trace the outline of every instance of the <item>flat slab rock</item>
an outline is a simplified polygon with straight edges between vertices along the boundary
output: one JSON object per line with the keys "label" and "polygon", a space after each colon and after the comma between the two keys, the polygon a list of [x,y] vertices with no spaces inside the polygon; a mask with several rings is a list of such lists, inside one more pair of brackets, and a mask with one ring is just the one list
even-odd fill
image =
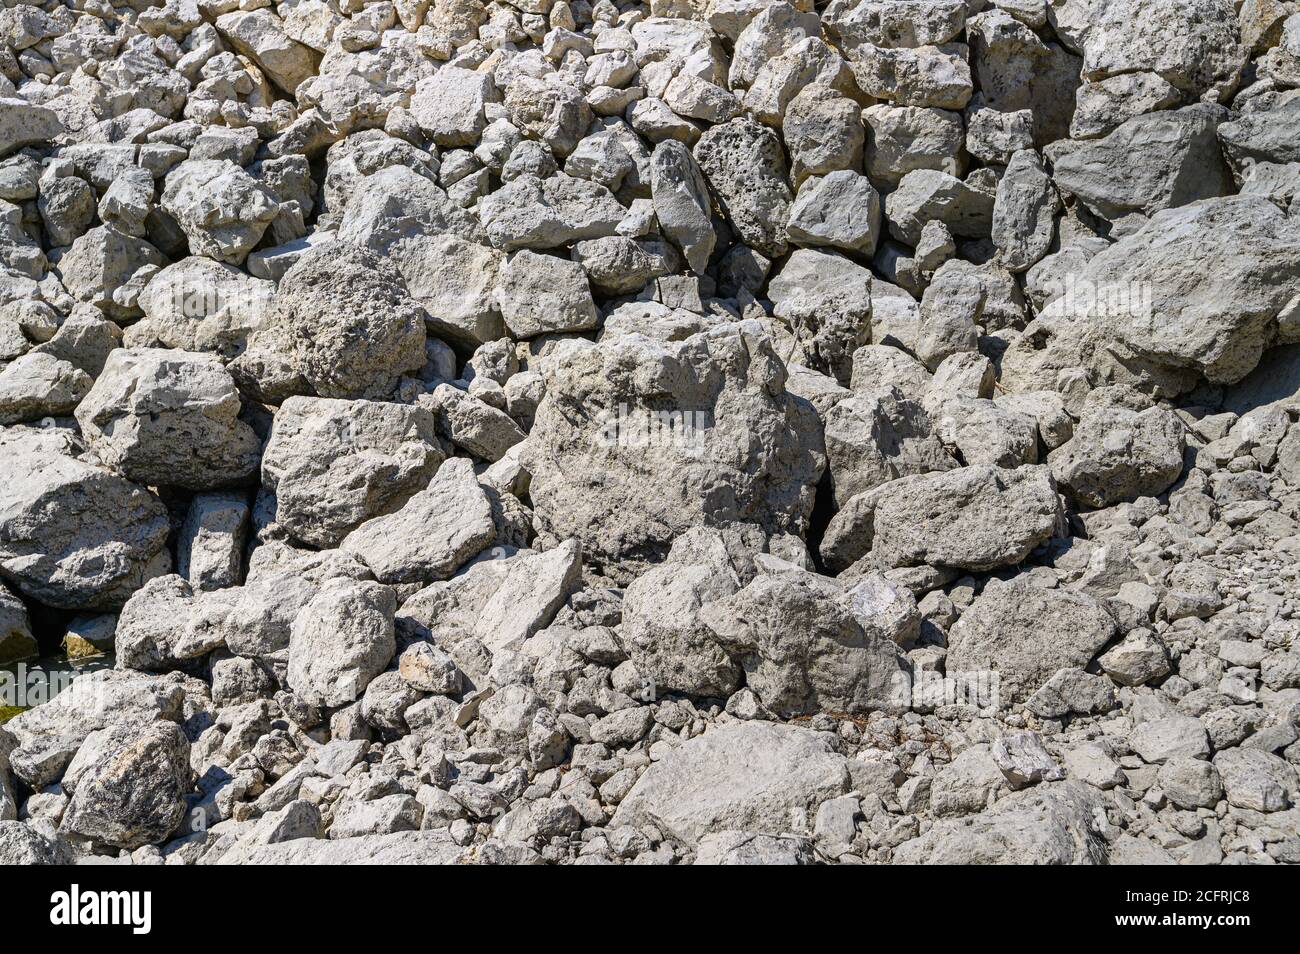
{"label": "flat slab rock", "polygon": [[681,745],[644,773],[616,811],[611,826],[652,824],[685,847],[694,848],[705,834],[729,830],[781,832],[790,830],[793,810],[813,810],[823,801],[846,793],[851,785],[846,759],[831,750],[831,737],[801,727],[761,722],[749,722],[718,727]]}
{"label": "flat slab rock", "polygon": [[379,835],[332,839],[301,838],[275,844],[247,845],[236,844],[217,861],[217,865],[345,865],[350,866],[365,865],[378,866],[441,865],[461,863],[465,850],[453,843],[445,829],[425,832],[410,831]]}

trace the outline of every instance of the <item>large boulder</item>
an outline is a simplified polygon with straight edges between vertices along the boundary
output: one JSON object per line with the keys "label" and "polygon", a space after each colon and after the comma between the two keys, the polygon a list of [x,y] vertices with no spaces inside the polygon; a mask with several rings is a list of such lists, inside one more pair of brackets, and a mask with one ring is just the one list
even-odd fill
{"label": "large boulder", "polygon": [[268,657],[282,662],[290,643],[292,626],[299,613],[327,581],[338,579],[357,581],[371,580],[374,576],[367,567],[351,556],[337,549],[320,551],[303,550],[280,543],[270,543],[254,549],[245,585],[224,594],[214,618],[227,649],[239,655]]}
{"label": "large boulder", "polygon": [[4,819],[0,821],[0,863],[9,866],[50,865],[68,865],[74,863],[74,855],[65,839],[58,837],[48,837],[24,822]]}
{"label": "large boulder", "polygon": [[[1173,396],[1194,387],[1198,374],[1215,383],[1228,384],[1244,379],[1279,335],[1277,317],[1300,291],[1300,226],[1276,205],[1261,196],[1243,195],[1204,200],[1156,213],[1143,228],[1100,251],[1065,283],[1062,291],[1002,357],[1002,384],[1009,390],[1056,389],[1067,378],[1086,374],[1085,384],[1132,383]],[[1242,235],[1252,235],[1252,242],[1241,243]]]}
{"label": "large boulder", "polygon": [[185,667],[223,645],[225,632],[221,624],[229,601],[239,592],[230,590],[214,595],[195,592],[188,582],[175,574],[151,579],[128,600],[118,617],[113,643],[119,668],[148,672],[164,672]]}
{"label": "large boulder", "polygon": [[487,104],[499,101],[500,96],[490,75],[459,67],[447,66],[418,82],[411,96],[411,113],[416,123],[437,145],[448,147],[476,145],[487,122],[484,111]]}
{"label": "large boulder", "polygon": [[350,190],[345,188],[352,178],[344,173],[336,183],[327,182],[326,194],[329,198],[331,183],[344,195],[331,197],[337,202],[346,201],[340,212],[337,236],[339,241],[361,246],[381,255],[388,255],[399,245],[414,238],[447,234],[473,241],[481,240],[482,233],[472,215],[455,204],[433,180],[432,171],[425,167],[433,159],[422,153],[399,152],[395,155],[387,155],[387,160],[409,164],[389,164],[358,179]]}
{"label": "large boulder", "polygon": [[508,256],[499,273],[495,296],[505,324],[512,337],[526,339],[545,334],[588,331],[597,327],[598,315],[586,273],[580,263],[522,248]]}
{"label": "large boulder", "polygon": [[348,532],[369,518],[397,510],[414,494],[424,488],[446,456],[437,436],[434,416],[424,408],[372,401],[349,401],[301,397],[288,399],[278,410],[262,461],[263,485],[276,494],[276,521],[304,542],[321,547],[336,546]]}
{"label": "large boulder", "polygon": [[711,223],[711,203],[707,185],[695,160],[688,149],[677,140],[666,140],[656,146],[651,158],[651,188],[655,214],[665,235],[681,250],[692,270],[703,273],[713,249],[716,237]]}
{"label": "large boulder", "polygon": [[[0,666],[38,656],[38,644],[32,632],[28,612],[22,601],[5,586],[0,583]],[[3,743],[0,743],[0,788],[4,787],[7,770],[4,765]],[[5,796],[0,791],[0,804]]]}
{"label": "large boulder", "polygon": [[1153,71],[1194,100],[1209,90],[1220,100],[1236,88],[1248,51],[1242,47],[1235,5],[1229,0],[1141,0],[1136,4],[1112,2],[1093,5],[1082,41],[1084,53],[1082,71],[1084,79],[1093,81],[1120,74]]}
{"label": "large boulder", "polygon": [[921,865],[1099,865],[1107,862],[1107,846],[1098,820],[1106,815],[1097,794],[1082,782],[1065,782],[1058,785],[1036,787],[1008,795],[989,810],[968,819],[939,819],[927,833],[896,848],[892,860],[896,864]]}
{"label": "large boulder", "polygon": [[1000,703],[1007,707],[1026,700],[1062,668],[1084,668],[1117,633],[1115,621],[1098,599],[1072,590],[1048,589],[1015,580],[1005,585],[991,581],[950,630],[946,667],[949,675],[992,671],[998,675]]}
{"label": "large boulder", "polygon": [[133,481],[152,486],[166,485],[201,491],[243,483],[257,471],[262,444],[251,427],[240,419],[241,399],[232,377],[214,355],[163,349],[114,349],[89,394],[76,409],[77,420],[90,447],[104,463]]}
{"label": "large boulder", "polygon": [[1222,156],[1216,134],[1218,123],[1228,116],[1225,108],[1208,104],[1197,104],[1180,110],[1156,112],[1132,118],[1102,139],[1079,145],[1059,158],[1054,165],[1054,178],[1061,189],[1074,195],[1096,213],[1111,220],[1135,211],[1149,215],[1161,209],[1184,205],[1196,200],[1226,195],[1232,191],[1232,178]]}
{"label": "large boulder", "polygon": [[63,778],[63,789],[72,795],[60,824],[60,831],[68,837],[128,850],[163,841],[181,824],[185,813],[184,797],[191,787],[190,746],[179,725],[167,720],[144,723],[125,722],[88,736]]}
{"label": "large boulder", "polygon": [[801,348],[806,366],[834,376],[843,385],[850,381],[853,353],[871,340],[871,299],[872,277],[870,271],[846,257],[832,252],[812,249],[797,249],[768,284],[768,296],[773,303],[773,313],[788,325]]}
{"label": "large boulder", "polygon": [[13,95],[0,98],[0,158],[24,146],[48,142],[64,132],[64,125],[56,111]]}
{"label": "large boulder", "polygon": [[242,264],[279,212],[279,205],[274,196],[243,169],[227,159],[195,159],[183,162],[168,173],[161,199],[162,206],[181,228],[193,253],[233,265]]}
{"label": "large boulder", "polygon": [[403,603],[397,621],[405,635],[430,635],[461,664],[460,650],[486,649],[489,654],[503,650],[518,651],[530,637],[550,625],[565,600],[581,585],[583,551],[576,540],[568,540],[545,552],[492,552],[500,559],[481,559],[451,579],[425,587]]}
{"label": "large boulder", "polygon": [[800,532],[810,515],[814,489],[824,464],[820,431],[811,406],[785,392],[786,372],[765,337],[725,328],[716,334],[698,334],[684,341],[658,342],[634,334],[593,345],[580,342],[555,354],[544,366],[548,386],[521,456],[532,476],[530,491],[538,534],[552,540],[579,536],[589,562],[626,581],[664,557],[674,537],[694,525],[753,522],[775,532]]}
{"label": "large boulder", "polygon": [[[26,710],[5,723],[5,731],[19,743],[10,758],[17,764],[24,753],[39,749],[53,739],[71,755],[91,733],[123,723],[143,724],[154,721],[181,722],[190,713],[204,709],[209,688],[201,682],[176,673],[162,677],[121,669],[101,669],[74,678],[71,685],[46,702]],[[57,768],[60,774],[66,766],[66,762]]]}
{"label": "large boulder", "polygon": [[1009,469],[987,465],[975,465],[944,472],[903,477],[874,490],[872,559],[881,566],[908,566],[924,564],[982,571],[1018,563],[1053,535],[1062,512],[1055,484],[1047,467],[1035,464]]}
{"label": "large boulder", "polygon": [[1136,408],[1106,400],[1104,389],[1091,396],[1073,430],[1073,438],[1048,454],[1048,463],[1058,484],[1079,501],[1093,507],[1103,507],[1142,496],[1155,496],[1167,490],[1180,475],[1183,469],[1185,436],[1183,423],[1173,412],[1160,407]]}
{"label": "large boulder", "polygon": [[340,706],[359,700],[370,681],[387,667],[395,653],[394,616],[397,606],[396,594],[390,587],[374,582],[335,578],[325,582],[298,614],[293,623],[288,654],[287,683],[297,696],[312,705]]}
{"label": "large boulder", "polygon": [[842,506],[852,497],[901,477],[951,469],[957,465],[932,430],[930,418],[920,404],[905,398],[896,387],[889,386],[861,392],[836,403],[825,416],[825,444],[835,500]]}
{"label": "large boulder", "polygon": [[866,171],[872,181],[887,186],[895,186],[903,176],[915,169],[934,169],[953,175],[961,174],[964,132],[960,113],[933,108],[876,104],[862,111],[866,130]]}
{"label": "large boulder", "polygon": [[880,233],[881,219],[881,202],[879,194],[867,177],[851,170],[839,170],[820,177],[813,177],[804,181],[792,206],[787,228],[788,239],[794,244],[802,246],[828,246],[867,256],[874,254]]}
{"label": "large boulder", "polygon": [[1219,752],[1214,759],[1214,765],[1220,775],[1228,803],[1236,807],[1257,812],[1278,812],[1292,806],[1300,796],[1300,779],[1294,766],[1279,756],[1259,748],[1249,748],[1244,746]]}
{"label": "large boulder", "polygon": [[1052,181],[1036,151],[1026,149],[1014,152],[998,186],[993,213],[991,238],[999,250],[1002,263],[1011,271],[1026,271],[1047,253],[1054,237],[1055,217],[1060,208],[1060,200]]}
{"label": "large boulder", "polygon": [[800,727],[762,722],[748,722],[719,726],[670,750],[647,770],[620,804],[611,826],[652,824],[680,845],[692,850],[706,834],[724,831],[742,831],[780,834],[791,830],[794,811],[812,812],[821,802],[847,793],[851,784],[847,761],[832,750],[832,737]]}
{"label": "large boulder", "polygon": [[479,216],[493,246],[507,251],[519,248],[552,248],[576,241],[613,235],[627,212],[610,191],[600,184],[561,173],[544,179],[532,174],[521,175],[482,199],[478,206]]}
{"label": "large boulder", "polygon": [[427,329],[455,346],[471,351],[481,344],[505,337],[505,328],[494,293],[503,257],[501,252],[486,245],[469,241],[452,234],[421,235],[400,239],[392,244],[387,253],[404,278],[409,294],[426,312]]}
{"label": "large boulder", "polygon": [[716,199],[745,244],[771,257],[783,256],[787,246],[786,226],[793,197],[789,185],[783,149],[779,137],[769,128],[748,117],[741,117],[716,125],[703,134],[694,149],[694,155]]}
{"label": "large boulder", "polygon": [[167,509],[160,500],[144,488],[102,469],[52,451],[6,451],[6,479],[0,487],[0,574],[29,597],[55,607],[108,609],[121,606],[146,580],[169,571],[170,558],[165,546],[169,530]]}
{"label": "large boulder", "polygon": [[291,96],[300,84],[314,75],[320,67],[321,57],[316,51],[287,35],[285,22],[268,8],[248,11],[238,10],[216,17],[216,29],[239,53],[250,58],[282,90]]}
{"label": "large boulder", "polygon": [[153,276],[140,294],[139,303],[145,317],[127,329],[125,341],[128,347],[160,346],[188,351],[213,352],[226,359],[234,358],[245,349],[248,337],[263,323],[275,291],[274,283],[249,276],[237,268],[202,256],[191,256],[166,267]]}
{"label": "large boulder", "polygon": [[896,710],[907,703],[908,667],[898,645],[916,635],[921,621],[911,594],[894,587],[879,577],[869,577],[849,587],[815,573],[794,569],[760,576],[733,596],[705,607],[701,615],[720,645],[742,663],[748,686],[768,709],[784,718],[826,711],[861,715],[877,709]]}
{"label": "large boulder", "polygon": [[[140,286],[160,268],[166,264],[166,258],[155,246],[141,238],[127,234],[108,224],[91,229],[76,239],[58,261],[57,268],[65,288],[77,301],[94,305],[112,320],[125,321],[139,316],[138,293]],[[29,297],[36,295],[34,285]]]}
{"label": "large boulder", "polygon": [[338,241],[314,247],[295,262],[279,283],[272,313],[249,349],[265,348],[284,358],[310,389],[323,398],[378,398],[390,395],[402,375],[419,370],[425,363],[425,312],[408,294],[400,274],[389,262],[369,250]]}
{"label": "large boulder", "polygon": [[1228,122],[1220,123],[1218,135],[1226,157],[1239,177],[1243,176],[1253,164],[1289,164],[1300,160],[1300,91],[1293,89],[1264,95],[1252,102],[1250,108]]}
{"label": "large boulder", "polygon": [[374,571],[376,578],[385,583],[430,582],[448,577],[493,541],[497,532],[492,517],[492,506],[486,493],[476,480],[471,463],[466,458],[452,458],[444,463],[427,487],[414,495],[395,513],[374,517],[350,532],[340,543],[341,549],[356,556]]}
{"label": "large boulder", "polygon": [[720,536],[703,542],[710,530],[689,530],[678,539],[665,562],[636,577],[625,589],[623,607],[623,634],[629,655],[642,677],[653,687],[655,692],[679,692],[694,696],[725,699],[740,685],[741,669],[724,650],[702,617],[704,607],[735,593],[741,585],[740,574]]}
{"label": "large boulder", "polygon": [[8,363],[0,372],[0,425],[18,423],[71,414],[90,391],[93,382],[90,375],[68,362],[46,353],[29,352]]}

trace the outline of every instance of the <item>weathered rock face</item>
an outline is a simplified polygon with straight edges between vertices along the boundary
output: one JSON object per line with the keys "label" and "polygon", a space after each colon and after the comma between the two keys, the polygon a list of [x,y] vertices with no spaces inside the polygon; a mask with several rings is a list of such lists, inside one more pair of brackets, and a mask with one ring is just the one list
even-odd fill
{"label": "weathered rock face", "polygon": [[867,579],[849,589],[812,573],[794,570],[760,576],[733,596],[705,607],[702,618],[720,644],[742,664],[748,685],[767,708],[785,718],[820,711],[859,713],[899,708],[905,700],[906,665],[897,645],[915,635],[920,619],[910,594],[893,588],[882,579]]}
{"label": "weathered rock face", "polygon": [[493,541],[496,534],[489,497],[476,481],[470,463],[461,457],[444,463],[426,489],[414,495],[395,513],[370,519],[348,534],[340,544],[341,549],[355,555],[375,572],[377,579],[385,583],[428,582],[448,576]]}
{"label": "weathered rock face", "polygon": [[77,408],[77,419],[90,446],[103,463],[132,480],[147,485],[174,485],[198,490],[211,489],[245,482],[257,469],[262,446],[252,428],[239,419],[241,401],[233,380],[214,356],[166,349],[119,349],[111,353],[93,388]]}
{"label": "weathered rock face", "polygon": [[190,787],[189,744],[179,726],[166,720],[142,724],[125,723],[90,734],[64,775],[63,787],[72,794],[59,829],[68,836],[119,848],[131,849],[163,840],[178,827],[184,815],[183,797]]}
{"label": "weathered rock face", "polygon": [[28,451],[6,455],[6,481],[0,492],[0,573],[23,593],[46,604],[69,608],[112,608],[121,605],[146,580],[169,571],[171,561],[164,545],[169,531],[166,507],[144,488],[101,469],[52,451]]}
{"label": "weathered rock face", "polygon": [[396,595],[391,588],[374,582],[359,582],[338,578],[326,581],[299,612],[293,623],[289,648],[288,684],[306,703],[314,705],[339,706],[358,700],[370,681],[386,667],[395,653],[393,617],[397,607]]}
{"label": "weathered rock face", "polygon": [[832,753],[828,737],[802,728],[757,722],[718,728],[680,746],[644,774],[618,808],[613,824],[655,824],[675,841],[692,848],[707,834],[728,830],[757,831],[785,830],[790,812],[844,793],[851,784],[844,757]]}
{"label": "weathered rock face", "polygon": [[688,531],[676,544],[664,564],[652,568],[626,586],[623,607],[623,630],[630,656],[640,674],[658,690],[711,698],[728,697],[740,684],[741,669],[722,646],[703,618],[704,607],[734,594],[741,586],[741,576],[721,538],[712,539],[704,546],[691,545],[692,540],[710,531]]}
{"label": "weathered rock face", "polygon": [[997,675],[1002,703],[1008,705],[1027,699],[1060,669],[1069,667],[1085,668],[1116,633],[1116,623],[1100,602],[1083,594],[1014,583],[1006,586],[989,586],[952,627],[946,664],[949,674],[991,671]]}
{"label": "weathered rock face", "polygon": [[1229,192],[1230,176],[1221,154],[1216,133],[1217,125],[1228,113],[1221,107],[1200,104],[1180,110],[1146,114],[1133,118],[1102,139],[1079,146],[1061,157],[1054,166],[1055,180],[1064,191],[1073,194],[1103,218],[1114,219],[1135,211],[1147,214],[1199,200],[1225,195]]}
{"label": "weathered rock face", "polygon": [[1049,455],[1048,462],[1058,483],[1079,501],[1095,507],[1102,507],[1141,496],[1154,496],[1168,489],[1183,471],[1184,426],[1174,413],[1153,406],[1140,411],[1101,400],[1092,400],[1073,429],[1073,437]]}
{"label": "weathered rock face", "polygon": [[228,160],[188,160],[169,172],[162,195],[162,206],[183,230],[192,252],[234,265],[242,263],[278,212],[278,202],[239,166]]}
{"label": "weathered rock face", "polygon": [[1060,505],[1051,475],[1044,466],[1025,466],[1010,470],[980,464],[942,473],[903,477],[882,486],[874,494],[874,530],[873,559],[886,566],[907,566],[925,563],[969,570],[985,570],[1017,563],[1052,536],[1060,515]]}
{"label": "weathered rock face", "polygon": [[370,251],[342,243],[328,243],[303,254],[281,279],[266,327],[254,337],[253,350],[266,349],[280,356],[311,390],[323,398],[375,398],[390,394],[402,374],[419,370],[426,363],[424,312],[408,295],[397,270]]}
{"label": "weathered rock face", "polygon": [[[1043,314],[1058,328],[1045,352],[1063,357],[1069,352],[1100,380],[1117,380],[1120,367],[1141,382],[1153,382],[1179,392],[1193,385],[1197,372],[1216,384],[1237,382],[1253,369],[1270,343],[1276,340],[1278,315],[1300,290],[1300,274],[1294,253],[1300,238],[1293,222],[1273,203],[1252,195],[1206,200],[1155,214],[1146,227],[1095,255]],[[1030,366],[1034,355],[1013,348],[1004,361],[1004,376]],[[1243,233],[1261,237],[1244,248],[1232,237]]]}
{"label": "weathered rock face", "polygon": [[890,387],[864,392],[838,402],[825,417],[825,439],[829,467],[836,500],[843,504],[853,497],[900,477],[950,469],[956,463],[933,433],[929,417],[921,406],[904,398],[897,388]]}
{"label": "weathered rock face", "polygon": [[772,131],[749,118],[738,118],[714,127],[702,136],[694,149],[694,155],[717,200],[746,244],[769,256],[776,257],[785,253],[787,240],[785,228],[792,196],[786,181],[786,166],[780,142]]}
{"label": "weathered rock face", "polygon": [[1107,860],[1106,844],[1096,825],[1097,795],[1080,783],[1068,782],[1054,787],[1033,789],[1008,796],[991,809],[968,820],[942,819],[925,835],[899,846],[895,859],[900,864],[1019,864],[1023,865],[1104,864]]}
{"label": "weathered rock face", "polygon": [[276,494],[276,521],[304,542],[319,546],[336,545],[347,533],[367,519],[396,509],[427,483],[445,457],[432,415],[423,409],[378,402],[291,398],[280,408],[262,460],[264,486]]}
{"label": "weathered rock face", "polygon": [[739,329],[665,344],[634,336],[560,352],[546,368],[547,389],[522,456],[532,476],[530,491],[539,532],[555,539],[571,536],[582,538],[587,559],[616,577],[629,578],[666,554],[674,536],[694,525],[752,522],[774,531],[795,531],[806,524],[824,457],[810,408],[784,391],[785,372],[768,343]]}

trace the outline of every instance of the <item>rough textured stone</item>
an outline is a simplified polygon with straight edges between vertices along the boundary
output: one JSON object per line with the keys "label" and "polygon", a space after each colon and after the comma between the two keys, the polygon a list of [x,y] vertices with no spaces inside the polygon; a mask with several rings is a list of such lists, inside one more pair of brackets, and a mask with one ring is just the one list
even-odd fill
{"label": "rough textured stone", "polygon": [[411,496],[423,488],[446,456],[437,438],[435,418],[422,408],[367,401],[346,401],[317,398],[291,398],[279,409],[262,461],[263,485],[276,494],[276,521],[305,542],[324,547],[336,545],[348,532],[367,519],[399,508]]}
{"label": "rough textured stone", "polygon": [[99,468],[51,451],[14,453],[7,464],[9,478],[0,494],[0,573],[25,594],[49,605],[71,608],[112,608],[120,605],[149,578],[167,572],[171,563],[164,547],[169,529],[166,508],[158,498],[139,486]]}
{"label": "rough textured stone", "polygon": [[401,375],[418,370],[425,364],[425,314],[409,296],[397,270],[372,252],[339,242],[318,246],[300,257],[281,279],[266,327],[255,336],[250,349],[264,348],[281,356],[308,387],[323,398],[377,398],[391,393]]}
{"label": "rough textured stone", "polygon": [[897,647],[920,627],[912,596],[880,579],[866,579],[849,589],[810,572],[794,571],[760,576],[733,596],[705,607],[701,617],[723,647],[742,663],[748,685],[767,708],[786,718],[821,711],[858,713],[897,708],[905,698],[906,666]]}
{"label": "rough textured stone", "polygon": [[674,840],[692,848],[707,834],[730,830],[779,833],[788,830],[791,809],[804,808],[845,793],[851,784],[845,760],[831,751],[828,738],[803,728],[756,723],[720,727],[680,746],[646,772],[619,806],[612,824],[654,824]]}
{"label": "rough textured stone", "polygon": [[[539,533],[557,539],[579,535],[590,561],[628,579],[644,568],[647,560],[667,552],[673,536],[699,523],[756,522],[778,531],[804,526],[812,504],[811,490],[824,464],[818,433],[808,430],[805,406],[784,391],[785,373],[766,342],[733,332],[715,336],[698,335],[681,342],[659,343],[634,336],[565,351],[546,367],[547,389],[523,455],[532,477],[530,491]],[[761,391],[751,387],[756,379],[767,382]]]}
{"label": "rough textured stone", "polygon": [[1086,668],[1098,651],[1114,637],[1117,626],[1100,602],[1081,593],[1046,589],[1016,582],[1000,586],[990,585],[951,628],[947,669],[949,673],[991,670],[999,674],[999,692],[1005,705],[1025,701],[1062,667]]}
{"label": "rough textured stone", "polygon": [[489,499],[475,478],[469,462],[461,457],[445,461],[427,488],[415,494],[396,513],[372,518],[349,533],[339,545],[342,549],[355,555],[374,571],[377,579],[384,583],[429,582],[447,577],[491,542],[496,536]]}
{"label": "rough textured stone", "polygon": [[397,600],[393,589],[376,583],[335,579],[326,581],[299,612],[293,623],[289,649],[288,683],[295,693],[310,704],[337,706],[356,701],[372,679],[387,666],[395,653],[394,622]]}
{"label": "rough textured stone", "polygon": [[903,477],[882,486],[875,495],[873,557],[888,565],[905,566],[926,563],[964,569],[984,570],[1018,563],[1035,547],[1051,537],[1061,511],[1054,482],[1044,466],[1025,466],[1010,470],[981,465],[940,473]]}
{"label": "rough textured stone", "polygon": [[102,461],[133,481],[148,485],[172,485],[202,490],[242,483],[257,470],[261,447],[253,428],[239,419],[242,404],[233,380],[215,357],[206,354],[160,349],[118,349],[111,353],[98,380],[75,412],[85,438]]}
{"label": "rough textured stone", "polygon": [[142,725],[127,723],[90,735],[64,776],[63,787],[72,795],[59,828],[67,836],[119,848],[131,849],[164,840],[181,823],[185,809],[183,797],[190,787],[189,744],[179,726],[172,722],[160,721]]}

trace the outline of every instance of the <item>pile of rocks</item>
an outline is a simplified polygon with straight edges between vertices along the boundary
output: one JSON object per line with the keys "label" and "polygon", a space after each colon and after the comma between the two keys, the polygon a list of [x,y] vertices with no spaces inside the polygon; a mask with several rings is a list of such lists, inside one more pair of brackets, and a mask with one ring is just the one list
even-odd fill
{"label": "pile of rocks", "polygon": [[0,33],[0,663],[26,659],[62,640],[71,655],[113,651],[114,664],[0,727],[0,861],[581,863],[1300,863],[1300,4],[1275,0],[511,0],[5,0]]}

